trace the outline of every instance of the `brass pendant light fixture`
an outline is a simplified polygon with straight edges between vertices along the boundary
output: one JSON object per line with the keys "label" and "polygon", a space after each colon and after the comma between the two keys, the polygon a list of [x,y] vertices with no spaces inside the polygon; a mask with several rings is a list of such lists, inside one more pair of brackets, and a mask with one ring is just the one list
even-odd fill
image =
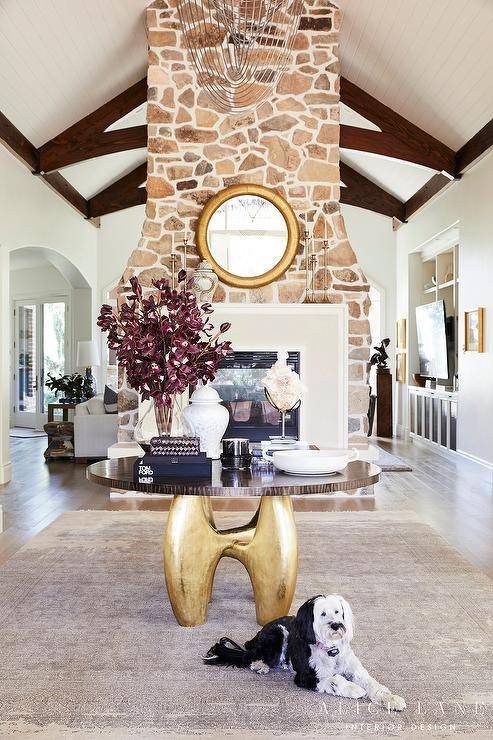
{"label": "brass pendant light fixture", "polygon": [[275,87],[279,78],[290,62],[295,37],[298,30],[303,4],[302,0],[180,0],[178,10],[182,29],[191,60],[197,72],[197,81],[209,94],[216,109],[227,113],[243,111],[255,106],[268,96]]}

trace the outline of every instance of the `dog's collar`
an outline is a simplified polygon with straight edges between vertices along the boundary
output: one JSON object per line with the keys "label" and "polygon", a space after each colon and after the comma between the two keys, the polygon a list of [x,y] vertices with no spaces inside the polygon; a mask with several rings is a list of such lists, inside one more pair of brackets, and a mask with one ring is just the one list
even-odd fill
{"label": "dog's collar", "polygon": [[323,643],[319,641],[315,643],[318,648],[325,652],[328,656],[333,657],[337,656],[340,652],[339,649],[333,646],[329,647]]}

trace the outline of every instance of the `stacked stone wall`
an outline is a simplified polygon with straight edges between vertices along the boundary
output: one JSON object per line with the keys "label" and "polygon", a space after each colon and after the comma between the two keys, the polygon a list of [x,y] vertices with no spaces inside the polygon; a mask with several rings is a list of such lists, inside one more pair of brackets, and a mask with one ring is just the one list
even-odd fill
{"label": "stacked stone wall", "polygon": [[[152,278],[170,275],[170,255],[186,234],[193,236],[202,207],[217,192],[235,183],[257,183],[274,189],[288,201],[299,218],[302,230],[306,228],[313,238],[313,245],[320,258],[314,281],[316,301],[324,301],[324,286],[329,286],[328,301],[336,304],[347,303],[349,314],[349,431],[352,436],[365,433],[368,396],[366,365],[371,341],[368,317],[370,305],[369,286],[349,242],[340,208],[339,151],[339,74],[338,44],[341,16],[339,8],[328,0],[307,0],[289,66],[269,98],[248,112],[230,116],[215,110],[207,94],[201,90],[188,57],[179,24],[176,0],[156,0],[147,11],[149,50],[148,85],[148,165],[146,217],[139,244],[131,256],[122,279],[123,292],[131,275],[138,275],[145,286],[150,286]],[[305,259],[301,248],[291,268],[276,283],[254,290],[239,289],[220,284],[213,299],[217,302],[246,303],[301,303],[305,298]],[[120,378],[120,440],[130,439],[136,420],[137,398]],[[321,257],[324,238],[332,243],[325,266]],[[199,258],[193,248],[189,250],[188,267],[196,266]]]}

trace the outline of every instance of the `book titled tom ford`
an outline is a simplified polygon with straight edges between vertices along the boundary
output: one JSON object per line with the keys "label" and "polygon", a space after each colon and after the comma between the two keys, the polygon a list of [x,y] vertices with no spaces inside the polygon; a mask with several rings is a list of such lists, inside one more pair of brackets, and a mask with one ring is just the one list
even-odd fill
{"label": "book titled tom ford", "polygon": [[158,484],[168,482],[172,479],[212,479],[212,461],[204,452],[197,455],[145,455],[134,463],[134,482],[149,484]]}

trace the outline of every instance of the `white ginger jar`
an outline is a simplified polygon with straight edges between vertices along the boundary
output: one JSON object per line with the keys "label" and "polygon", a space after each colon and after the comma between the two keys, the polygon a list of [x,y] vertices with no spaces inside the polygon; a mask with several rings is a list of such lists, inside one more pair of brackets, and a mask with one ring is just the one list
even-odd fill
{"label": "white ginger jar", "polygon": [[221,399],[217,391],[208,384],[198,386],[190,397],[190,404],[182,412],[182,421],[185,433],[200,438],[200,450],[213,459],[219,459],[221,452],[220,444],[229,422],[229,414],[226,408],[221,405]]}

